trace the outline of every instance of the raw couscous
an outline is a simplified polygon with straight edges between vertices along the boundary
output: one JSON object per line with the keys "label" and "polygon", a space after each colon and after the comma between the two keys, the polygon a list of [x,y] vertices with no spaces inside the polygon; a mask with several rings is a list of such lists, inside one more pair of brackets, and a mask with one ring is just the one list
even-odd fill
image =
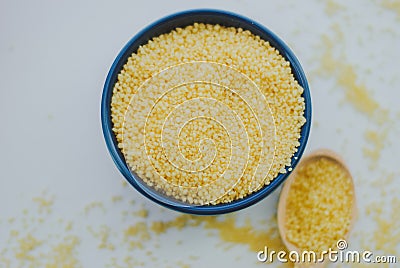
{"label": "raw couscous", "polygon": [[339,164],[333,160],[324,157],[319,159],[313,160],[296,168],[297,175],[290,187],[286,203],[286,232],[287,240],[300,249],[320,253],[330,248],[334,249],[338,241],[345,238],[350,229],[354,211],[354,190],[350,174]]}
{"label": "raw couscous", "polygon": [[306,120],[303,116],[305,105],[302,95],[303,89],[294,78],[290,65],[269,43],[241,28],[196,23],[184,28],[179,28],[154,38],[133,53],[119,74],[113,92],[111,107],[113,130],[128,165],[148,185],[170,197],[194,205],[226,203],[242,198],[270,183],[280,173],[285,173],[299,145],[300,131]]}

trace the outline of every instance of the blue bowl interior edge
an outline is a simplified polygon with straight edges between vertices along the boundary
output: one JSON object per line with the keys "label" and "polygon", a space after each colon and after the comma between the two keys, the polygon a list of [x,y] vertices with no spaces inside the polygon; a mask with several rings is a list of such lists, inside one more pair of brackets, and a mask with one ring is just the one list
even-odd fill
{"label": "blue bowl interior edge", "polygon": [[290,173],[288,169],[286,174],[279,174],[275,179],[258,191],[249,195],[242,199],[225,204],[202,206],[191,206],[162,196],[150,187],[142,183],[137,182],[142,180],[135,174],[131,172],[125,161],[122,153],[118,148],[116,138],[112,130],[111,111],[110,106],[114,85],[117,80],[118,74],[132,53],[136,52],[139,46],[145,44],[154,37],[167,33],[178,27],[183,27],[198,22],[214,24],[218,24],[229,27],[242,28],[249,31],[267,41],[280,52],[283,57],[290,62],[294,77],[303,88],[303,97],[305,100],[305,107],[304,116],[307,120],[301,130],[301,136],[299,140],[300,145],[291,160],[291,166],[294,170],[304,152],[309,136],[311,125],[311,116],[312,112],[311,99],[308,83],[304,72],[299,62],[292,51],[279,37],[263,26],[248,18],[226,11],[202,9],[204,10],[191,10],[178,13],[168,16],[157,21],[147,27],[133,37],[119,53],[112,65],[106,79],[103,91],[101,103],[101,120],[104,137],[107,147],[116,166],[132,186],[142,194],[151,200],[165,207],[178,211],[186,213],[202,215],[211,215],[227,213],[239,210],[254,204],[266,197],[271,193],[287,178]]}

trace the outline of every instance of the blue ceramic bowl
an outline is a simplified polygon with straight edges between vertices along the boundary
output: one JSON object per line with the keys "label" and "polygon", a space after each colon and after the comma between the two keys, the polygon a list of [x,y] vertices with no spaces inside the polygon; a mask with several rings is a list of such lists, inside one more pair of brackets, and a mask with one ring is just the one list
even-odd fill
{"label": "blue ceramic bowl", "polygon": [[167,33],[178,27],[183,27],[198,22],[223,25],[229,27],[239,27],[249,31],[265,40],[269,42],[271,46],[275,47],[285,59],[289,61],[295,78],[304,89],[303,96],[305,100],[305,107],[304,116],[307,120],[301,131],[300,145],[292,160],[292,169],[296,166],[302,155],[305,149],[309,135],[311,124],[311,101],[308,83],[304,72],[299,62],[293,53],[285,43],[277,36],[265,27],[248,18],[229,12],[217,10],[190,10],[173,14],[159,20],[150,25],[134,36],[119,53],[111,67],[104,86],[101,105],[101,117],[103,132],[106,144],[114,162],[120,171],[132,186],[142,194],[151,200],[165,207],[182,212],[194,214],[207,215],[221,214],[236,211],[247,207],[260,201],[274,191],[287,178],[290,173],[280,174],[268,185],[242,199],[225,204],[198,206],[194,206],[175,200],[168,198],[149,187],[135,174],[131,173],[122,153],[118,148],[116,138],[112,130],[112,126],[110,106],[114,84],[116,83],[118,74],[132,53],[136,52],[139,46],[145,44],[154,37]]}

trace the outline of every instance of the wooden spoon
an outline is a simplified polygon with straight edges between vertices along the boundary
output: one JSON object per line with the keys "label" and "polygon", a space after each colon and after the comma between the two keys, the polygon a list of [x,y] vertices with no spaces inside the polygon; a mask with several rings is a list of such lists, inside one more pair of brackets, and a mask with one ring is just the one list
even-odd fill
{"label": "wooden spoon", "polygon": [[[340,166],[341,166],[344,171],[348,173],[351,183],[353,190],[353,204],[350,227],[349,226],[349,231],[352,229],[357,213],[356,201],[353,180],[350,172],[346,165],[340,156],[333,152],[327,149],[320,149],[312,153],[307,156],[303,157],[298,166],[290,175],[284,184],[280,195],[277,214],[279,231],[283,242],[289,251],[297,251],[301,255],[301,250],[287,240],[286,233],[286,203],[289,191],[294,180],[296,179],[297,175],[296,169],[299,167],[321,158],[326,158],[335,162]],[[311,266],[310,264],[296,263],[294,267],[324,267],[327,263],[327,258],[325,258],[325,261],[321,263],[313,263]],[[344,238],[346,239],[349,233],[347,233]]]}

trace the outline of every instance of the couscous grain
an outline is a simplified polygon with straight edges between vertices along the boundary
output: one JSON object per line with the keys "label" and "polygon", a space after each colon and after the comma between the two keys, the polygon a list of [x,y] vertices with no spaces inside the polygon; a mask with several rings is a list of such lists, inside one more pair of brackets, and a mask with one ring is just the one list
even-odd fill
{"label": "couscous grain", "polygon": [[338,241],[345,238],[350,229],[353,216],[354,196],[354,189],[352,185],[352,179],[349,173],[339,164],[333,160],[323,157],[306,163],[298,167],[296,179],[292,182],[287,197],[286,210],[286,221],[285,225],[287,240],[302,251],[308,250],[320,253],[330,248],[334,249]]}
{"label": "couscous grain", "polygon": [[114,132],[129,167],[150,186],[166,195],[181,201],[195,205],[226,203],[242,198],[268,184],[280,173],[285,173],[298,146],[301,128],[306,121],[303,115],[305,107],[302,88],[294,78],[290,65],[269,43],[243,29],[198,23],[183,28],[179,28],[154,38],[133,53],[119,74],[113,92],[111,111]]}

